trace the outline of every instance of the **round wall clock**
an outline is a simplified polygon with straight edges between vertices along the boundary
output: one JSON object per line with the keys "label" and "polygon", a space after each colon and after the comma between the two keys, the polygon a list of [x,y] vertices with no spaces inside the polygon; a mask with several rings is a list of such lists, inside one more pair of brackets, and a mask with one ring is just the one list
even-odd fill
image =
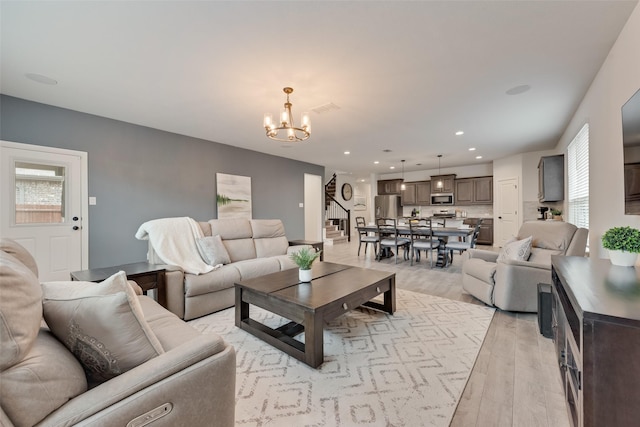
{"label": "round wall clock", "polygon": [[343,199],[347,201],[351,200],[353,193],[352,186],[348,183],[343,184],[343,185],[341,190]]}

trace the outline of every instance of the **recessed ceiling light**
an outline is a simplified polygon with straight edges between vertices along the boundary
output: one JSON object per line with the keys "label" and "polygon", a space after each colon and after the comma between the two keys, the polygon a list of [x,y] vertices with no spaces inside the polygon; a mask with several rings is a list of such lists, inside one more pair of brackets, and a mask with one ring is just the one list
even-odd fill
{"label": "recessed ceiling light", "polygon": [[477,159],[482,159],[482,156],[479,155],[479,156],[474,157]]}
{"label": "recessed ceiling light", "polygon": [[395,166],[390,166],[390,169],[395,169]]}
{"label": "recessed ceiling light", "polygon": [[464,131],[458,131],[454,133],[456,134],[454,135],[459,136],[464,134]]}
{"label": "recessed ceiling light", "polygon": [[363,183],[367,181],[365,179],[361,179],[361,183],[362,181]]}
{"label": "recessed ceiling light", "polygon": [[508,89],[505,93],[509,95],[516,95],[521,94],[530,90],[532,86],[524,84],[526,85],[521,85]]}
{"label": "recessed ceiling light", "polygon": [[58,81],[47,76],[35,73],[25,73],[25,77],[33,81],[44,84],[51,85],[57,85]]}
{"label": "recessed ceiling light", "polygon": [[374,164],[378,164],[381,162],[378,161],[374,161]]}
{"label": "recessed ceiling light", "polygon": [[344,153],[345,155],[349,155],[350,153],[350,151],[345,151]]}
{"label": "recessed ceiling light", "polygon": [[477,149],[474,147],[472,147],[467,150],[471,151],[475,151]]}

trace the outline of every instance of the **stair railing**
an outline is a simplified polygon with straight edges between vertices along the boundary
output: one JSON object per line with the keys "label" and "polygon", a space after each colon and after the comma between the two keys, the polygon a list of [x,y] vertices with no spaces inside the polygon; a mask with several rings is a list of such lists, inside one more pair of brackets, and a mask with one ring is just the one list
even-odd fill
{"label": "stair railing", "polygon": [[325,203],[326,207],[325,212],[325,218],[333,223],[338,222],[339,228],[344,231],[348,241],[350,242],[351,233],[350,218],[350,210],[341,205],[329,192],[325,191]]}

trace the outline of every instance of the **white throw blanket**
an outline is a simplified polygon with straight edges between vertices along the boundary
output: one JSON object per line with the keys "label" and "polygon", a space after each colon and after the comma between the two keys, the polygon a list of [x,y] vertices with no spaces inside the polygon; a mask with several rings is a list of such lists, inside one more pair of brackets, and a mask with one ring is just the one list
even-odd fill
{"label": "white throw blanket", "polygon": [[167,264],[181,267],[185,272],[198,275],[212,271],[214,268],[203,261],[197,247],[196,239],[204,236],[200,227],[196,221],[188,217],[181,217],[177,218],[165,218],[153,220],[143,223],[134,236],[140,240],[149,240],[158,256]]}

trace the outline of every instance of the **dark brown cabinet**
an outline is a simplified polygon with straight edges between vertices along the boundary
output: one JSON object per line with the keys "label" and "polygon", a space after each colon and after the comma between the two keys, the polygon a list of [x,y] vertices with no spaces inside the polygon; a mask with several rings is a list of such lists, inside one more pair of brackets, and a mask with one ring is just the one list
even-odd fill
{"label": "dark brown cabinet", "polygon": [[455,182],[455,201],[456,205],[472,204],[473,200],[473,179],[469,178],[463,179],[457,179]]}
{"label": "dark brown cabinet", "polygon": [[430,205],[431,201],[430,195],[431,193],[431,185],[430,181],[416,182],[416,204],[421,206]]}
{"label": "dark brown cabinet", "polygon": [[430,181],[421,181],[419,182],[411,182],[405,183],[405,190],[402,190],[402,201],[403,205],[417,205],[419,206],[430,205]]}
{"label": "dark brown cabinet", "polygon": [[[454,191],[455,174],[450,174],[452,175],[447,175],[431,176],[431,193],[453,193]],[[443,184],[441,188],[437,186],[440,180]]]}
{"label": "dark brown cabinet", "polygon": [[484,204],[493,204],[493,182],[491,176],[483,177],[465,178],[455,180],[455,201],[456,205],[468,205],[475,204],[479,205]]}
{"label": "dark brown cabinet", "polygon": [[388,195],[392,194],[399,195],[401,194],[401,185],[403,181],[402,179],[395,179],[391,180],[381,180],[377,181],[378,193],[380,195]]}
{"label": "dark brown cabinet", "polygon": [[[493,245],[493,218],[483,218],[482,224],[481,224],[478,237],[476,243],[483,245]],[[479,219],[477,218],[466,218],[463,223],[472,226],[470,227],[475,227]]]}
{"label": "dark brown cabinet", "polygon": [[610,427],[637,425],[640,418],[640,281],[640,271],[633,267],[612,266],[609,260],[595,258],[552,256],[552,323],[553,337],[570,420],[575,427],[605,426]]}
{"label": "dark brown cabinet", "polygon": [[401,190],[402,202],[403,205],[416,205],[416,183],[405,183],[405,189]]}

